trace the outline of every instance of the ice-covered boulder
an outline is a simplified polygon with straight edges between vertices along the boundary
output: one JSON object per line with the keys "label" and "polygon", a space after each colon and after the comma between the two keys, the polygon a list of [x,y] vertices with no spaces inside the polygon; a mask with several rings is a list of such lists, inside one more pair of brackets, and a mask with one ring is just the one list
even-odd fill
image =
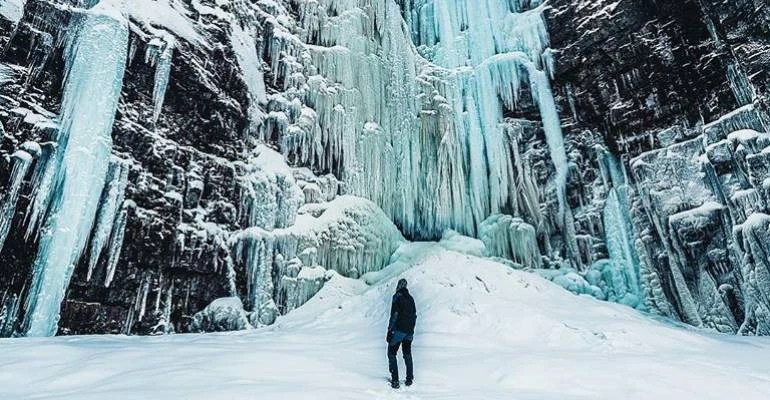
{"label": "ice-covered boulder", "polygon": [[469,237],[452,230],[446,230],[442,236],[442,238],[439,242],[440,245],[448,250],[450,250],[465,254],[481,257],[487,256],[488,252],[485,243],[481,240]]}
{"label": "ice-covered boulder", "polygon": [[194,315],[190,328],[190,332],[210,332],[233,331],[248,329],[252,327],[250,323],[246,312],[240,299],[236,297],[218,298],[212,302],[205,308]]}
{"label": "ice-covered boulder", "polygon": [[362,198],[351,196],[341,196],[328,203],[317,204],[307,208],[302,208],[295,224],[288,228],[275,231],[277,251],[288,258],[296,256],[309,248],[315,248],[317,252],[317,264],[329,269],[334,269],[342,275],[355,278],[368,272],[381,269],[388,263],[391,255],[399,245],[405,241],[399,230],[380,208],[370,201]]}
{"label": "ice-covered boulder", "polygon": [[567,290],[578,295],[589,295],[600,300],[606,300],[606,296],[600,288],[588,282],[585,278],[572,268],[560,268],[558,269],[537,269],[533,271],[539,275],[549,280]]}

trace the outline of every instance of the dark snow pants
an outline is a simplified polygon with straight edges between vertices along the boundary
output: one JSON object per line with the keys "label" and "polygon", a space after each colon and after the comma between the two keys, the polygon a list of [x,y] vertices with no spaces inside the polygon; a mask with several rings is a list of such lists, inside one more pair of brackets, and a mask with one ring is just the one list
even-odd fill
{"label": "dark snow pants", "polygon": [[403,344],[403,353],[402,353],[406,366],[406,379],[410,381],[413,380],[413,364],[411,351],[411,347],[413,336],[404,334],[400,332],[395,332],[393,339],[389,342],[387,354],[388,354],[389,368],[391,375],[391,379],[397,381],[399,377],[397,358],[396,357],[400,346]]}

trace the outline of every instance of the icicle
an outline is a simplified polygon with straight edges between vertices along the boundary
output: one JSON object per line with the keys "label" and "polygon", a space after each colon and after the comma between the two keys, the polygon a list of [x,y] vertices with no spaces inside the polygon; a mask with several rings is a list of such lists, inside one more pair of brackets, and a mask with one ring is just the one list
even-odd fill
{"label": "icicle", "polygon": [[110,241],[108,240],[114,229],[115,223],[120,217],[124,194],[128,181],[128,173],[129,167],[125,162],[119,159],[115,159],[110,163],[104,188],[102,192],[99,208],[96,219],[89,246],[90,250],[87,277],[89,281],[103,251]]}
{"label": "icicle", "polygon": [[41,155],[36,164],[30,184],[31,190],[30,196],[31,200],[27,208],[25,216],[25,222],[27,226],[25,234],[25,239],[36,238],[40,233],[41,227],[50,208],[53,199],[58,191],[59,180],[60,176],[56,173],[61,161],[60,155],[61,151],[57,145],[53,144],[42,146]]}
{"label": "icicle", "polygon": [[33,156],[29,153],[23,150],[19,150],[11,155],[11,171],[9,185],[4,196],[0,197],[0,250],[2,250],[5,241],[10,230],[16,209],[16,204],[26,175],[33,161]]}
{"label": "icicle", "polygon": [[756,90],[750,81],[742,67],[734,63],[730,63],[727,68],[727,78],[734,95],[739,105],[744,105],[751,104],[755,96]]}
{"label": "icicle", "polygon": [[110,286],[114,276],[120,256],[123,242],[128,214],[128,210],[135,207],[135,204],[129,200],[123,202],[123,205],[112,226],[108,248],[107,267],[104,285],[106,287]]}
{"label": "icicle", "polygon": [[150,281],[151,279],[149,275],[145,275],[142,285],[139,287],[139,291],[137,295],[137,299],[138,305],[137,304],[138,314],[138,321],[142,321],[146,312],[147,304],[147,300],[150,289]]}
{"label": "icicle", "polygon": [[557,188],[559,199],[560,214],[564,213],[567,206],[566,201],[566,184],[568,172],[568,163],[563,138],[560,121],[553,96],[548,79],[544,72],[529,67],[529,74],[533,95],[536,99],[540,111],[547,143],[550,151],[549,153],[556,170],[556,176]]}
{"label": "icicle", "polygon": [[66,72],[61,111],[59,118],[61,126],[58,143],[60,147],[55,164],[48,169],[55,175],[51,182],[58,182],[54,205],[46,221],[46,226],[33,267],[33,282],[28,295],[24,325],[27,336],[49,336],[56,333],[59,316],[59,309],[72,273],[84,249],[98,209],[100,195],[108,168],[111,145],[111,131],[124,74],[128,43],[128,26],[118,9],[120,2],[103,0],[93,8],[74,16],[65,51]]}
{"label": "icicle", "polygon": [[148,43],[144,61],[155,66],[154,84],[153,93],[153,107],[152,124],[156,123],[161,113],[166,91],[169,84],[175,41],[172,35],[167,35],[162,38],[154,38]]}

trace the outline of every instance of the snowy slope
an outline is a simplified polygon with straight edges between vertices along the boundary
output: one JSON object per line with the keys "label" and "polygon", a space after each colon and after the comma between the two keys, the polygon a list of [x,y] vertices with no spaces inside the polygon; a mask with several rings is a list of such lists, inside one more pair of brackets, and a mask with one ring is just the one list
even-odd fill
{"label": "snowy slope", "polygon": [[497,263],[447,250],[435,244],[419,243],[404,245],[394,257],[397,264],[385,270],[407,278],[418,305],[418,325],[415,344],[416,386],[395,392],[387,387],[384,334],[389,302],[397,277],[377,276],[383,280],[371,286],[335,275],[315,298],[267,329],[227,334],[193,334],[152,337],[105,336],[10,339],[0,340],[0,389],[3,399],[275,399],[579,399],[770,399],[770,373],[766,367],[770,354],[770,340],[715,335],[652,320],[626,307],[574,295],[533,274],[513,270]]}

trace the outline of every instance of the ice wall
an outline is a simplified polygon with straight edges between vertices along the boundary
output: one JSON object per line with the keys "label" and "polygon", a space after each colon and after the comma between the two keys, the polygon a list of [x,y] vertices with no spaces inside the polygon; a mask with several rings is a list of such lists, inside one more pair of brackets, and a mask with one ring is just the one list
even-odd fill
{"label": "ice wall", "polygon": [[51,197],[34,266],[33,279],[27,300],[24,327],[28,336],[48,336],[56,333],[60,306],[74,268],[83,253],[98,211],[102,189],[107,174],[110,158],[112,125],[121,89],[127,53],[128,27],[118,8],[122,2],[103,0],[92,9],[76,13],[66,40],[65,58],[66,74],[59,122],[60,126],[56,159],[47,166],[51,185],[42,188],[38,195]]}
{"label": "ice wall", "polygon": [[[406,12],[392,0],[322,1],[295,0],[298,19],[296,25],[268,19],[264,52],[277,92],[264,92],[264,80],[247,37],[249,26],[233,25],[231,35],[240,67],[246,74],[250,103],[264,105],[264,113],[250,113],[252,120],[259,120],[258,139],[275,145],[289,164],[340,178],[339,193],[370,199],[409,237],[413,239],[439,239],[448,229],[483,239],[494,255],[514,259],[521,267],[543,267],[541,252],[555,260],[576,258],[577,248],[566,191],[569,168],[560,121],[549,80],[553,65],[543,13],[547,8],[537,2],[495,1],[418,1]],[[247,279],[244,303],[254,325],[271,323],[277,315],[301,304],[319,287],[318,274],[309,271],[318,266],[354,277],[385,266],[398,238],[389,228],[375,235],[367,227],[384,225],[358,213],[336,214],[335,221],[321,224],[338,205],[326,204],[315,184],[302,184],[306,204],[298,209],[285,200],[294,198],[286,166],[275,172],[250,160],[251,171],[240,180],[243,196],[240,212],[244,229],[231,240],[238,277]],[[539,188],[520,144],[525,125],[541,132],[550,156],[548,183]],[[536,108],[538,123],[509,118],[525,106]],[[549,246],[553,236],[561,236],[554,247]]]}

